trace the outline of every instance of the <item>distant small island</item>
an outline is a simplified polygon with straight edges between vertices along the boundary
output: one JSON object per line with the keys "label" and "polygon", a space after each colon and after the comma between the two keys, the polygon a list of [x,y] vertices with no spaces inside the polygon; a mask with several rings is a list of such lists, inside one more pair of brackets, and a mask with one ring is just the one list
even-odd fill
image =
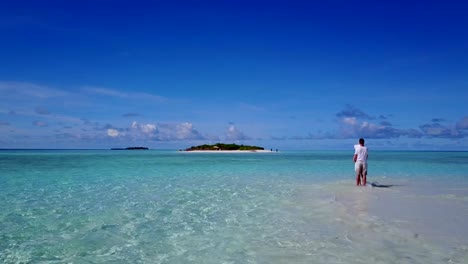
{"label": "distant small island", "polygon": [[264,148],[263,147],[255,146],[243,145],[231,144],[217,143],[213,145],[211,145],[207,144],[195,146],[185,149],[185,151],[251,151],[264,150]]}
{"label": "distant small island", "polygon": [[125,148],[111,148],[111,150],[147,150],[150,148],[144,147],[129,147]]}

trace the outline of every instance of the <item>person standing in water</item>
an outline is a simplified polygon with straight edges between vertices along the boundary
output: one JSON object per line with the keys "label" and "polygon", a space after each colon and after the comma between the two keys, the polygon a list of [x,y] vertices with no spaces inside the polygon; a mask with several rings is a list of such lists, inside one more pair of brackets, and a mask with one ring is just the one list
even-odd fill
{"label": "person standing in water", "polygon": [[367,168],[368,150],[366,146],[365,147],[365,142],[363,138],[359,138],[359,145],[355,145],[355,150],[353,158],[353,160],[355,163],[356,180],[356,184],[357,186],[361,185],[366,186]]}

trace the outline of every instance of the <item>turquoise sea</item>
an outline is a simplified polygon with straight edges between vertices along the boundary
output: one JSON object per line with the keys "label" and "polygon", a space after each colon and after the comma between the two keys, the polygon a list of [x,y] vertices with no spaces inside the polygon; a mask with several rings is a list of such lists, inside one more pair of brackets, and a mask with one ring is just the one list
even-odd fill
{"label": "turquoise sea", "polygon": [[[339,195],[352,191],[352,197],[361,199],[365,195],[401,194],[403,189],[406,195],[421,186],[442,186],[455,192],[435,196],[431,193],[418,192],[419,197],[411,200],[415,202],[430,196],[434,203],[453,204],[462,208],[446,218],[455,223],[468,213],[468,152],[399,152],[373,151],[369,157],[369,180],[388,188],[355,187],[354,182],[353,151],[287,151],[275,153],[189,153],[170,150],[126,151],[96,150],[0,150],[0,263],[451,263],[467,263],[468,245],[464,239],[451,241],[448,247],[443,236],[433,240],[412,232],[403,225],[379,217],[378,210],[373,215],[372,206],[364,209],[349,209]],[[468,227],[461,223],[457,232],[467,232]],[[395,208],[396,203],[380,205]]]}

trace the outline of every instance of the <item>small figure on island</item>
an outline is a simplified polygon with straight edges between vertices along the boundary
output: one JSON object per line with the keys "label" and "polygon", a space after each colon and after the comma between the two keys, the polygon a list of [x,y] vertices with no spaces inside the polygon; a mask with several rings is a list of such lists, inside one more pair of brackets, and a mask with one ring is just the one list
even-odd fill
{"label": "small figure on island", "polygon": [[363,138],[359,138],[359,145],[354,146],[355,150],[353,158],[353,160],[355,163],[356,180],[356,184],[357,186],[361,185],[366,186],[367,168],[368,150],[366,146],[363,146],[365,142]]}

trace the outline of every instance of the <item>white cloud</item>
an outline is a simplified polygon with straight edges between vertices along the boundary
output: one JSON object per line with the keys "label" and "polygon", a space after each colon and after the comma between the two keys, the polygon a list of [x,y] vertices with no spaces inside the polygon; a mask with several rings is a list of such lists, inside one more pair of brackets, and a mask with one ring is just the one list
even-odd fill
{"label": "white cloud", "polygon": [[45,86],[24,82],[10,82],[0,81],[0,94],[3,98],[20,97],[25,97],[43,99],[54,97],[60,97],[64,96],[69,95],[69,93],[61,90],[55,89]]}
{"label": "white cloud", "polygon": [[110,89],[97,87],[87,86],[86,86],[82,88],[82,89],[87,92],[97,94],[108,96],[117,97],[126,98],[129,96],[125,93]]}
{"label": "white cloud", "polygon": [[460,138],[464,136],[461,132],[457,130],[450,127],[447,127],[438,123],[433,123],[429,124],[425,124],[420,126],[420,128],[424,133],[425,136],[439,138]]}
{"label": "white cloud", "polygon": [[203,138],[197,130],[195,130],[192,123],[184,122],[185,123],[177,124],[176,127],[176,136],[177,138],[182,140],[191,139],[203,139]]}
{"label": "white cloud", "polygon": [[340,120],[341,123],[340,128],[340,133],[335,135],[330,135],[326,137],[333,138],[358,138],[362,137],[367,138],[395,138],[409,134],[406,131],[393,128],[390,123],[387,122],[387,125],[383,124],[372,123],[367,121],[361,121],[354,117],[342,117]]}
{"label": "white cloud", "polygon": [[146,124],[141,126],[141,131],[146,134],[153,134],[156,130],[156,125],[152,124]]}
{"label": "white cloud", "polygon": [[226,140],[230,140],[234,141],[239,140],[247,140],[251,139],[242,132],[236,128],[234,124],[230,124],[228,127],[226,132],[225,135]]}
{"label": "white cloud", "polygon": [[355,117],[345,117],[341,120],[343,120],[343,123],[354,126],[355,125],[357,124],[357,121]]}
{"label": "white cloud", "polygon": [[119,131],[115,129],[110,128],[108,129],[107,130],[107,135],[111,137],[117,137],[121,134],[120,133]]}
{"label": "white cloud", "polygon": [[439,136],[444,134],[449,130],[443,127],[428,127],[425,131],[427,135],[434,136]]}
{"label": "white cloud", "polygon": [[130,126],[129,130],[131,133],[131,137],[135,139],[142,139],[142,138],[151,140],[164,141],[191,140],[198,140],[206,138],[200,134],[194,127],[192,123],[187,122],[179,123],[169,123],[147,124],[140,124],[134,120]]}
{"label": "white cloud", "polygon": [[138,133],[142,133],[148,135],[152,135],[157,132],[157,126],[154,124],[139,124],[135,121],[131,124],[130,128]]}
{"label": "white cloud", "polygon": [[166,100],[166,98],[162,96],[147,93],[141,92],[131,92],[131,93],[119,91],[117,90],[105,88],[89,86],[82,87],[82,89],[86,92],[94,94],[121,98],[126,99],[145,100],[149,100],[158,102],[162,102]]}
{"label": "white cloud", "polygon": [[379,125],[374,123],[370,123],[366,121],[363,121],[360,126],[360,130],[364,130],[372,132],[377,131],[377,130],[385,128],[385,126]]}

